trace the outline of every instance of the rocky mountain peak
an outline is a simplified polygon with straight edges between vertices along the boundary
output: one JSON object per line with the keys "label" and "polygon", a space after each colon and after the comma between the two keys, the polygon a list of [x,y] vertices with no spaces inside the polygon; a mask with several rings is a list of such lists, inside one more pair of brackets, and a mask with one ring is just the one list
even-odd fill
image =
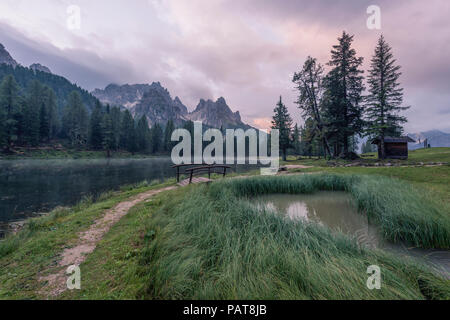
{"label": "rocky mountain peak", "polygon": [[221,97],[215,102],[211,100],[207,100],[201,99],[195,110],[189,114],[189,119],[193,121],[201,121],[205,124],[209,126],[218,128],[223,127],[245,127],[245,125],[242,121],[239,112],[234,113],[227,104],[225,99]]}
{"label": "rocky mountain peak", "polygon": [[49,68],[38,63],[31,64],[29,68],[33,70],[34,72],[39,71],[48,73],[52,73],[51,72]]}
{"label": "rocky mountain peak", "polygon": [[207,126],[218,128],[222,127],[227,128],[233,128],[238,127],[245,128],[249,127],[242,122],[239,112],[233,112],[229,107],[225,99],[221,97],[215,101],[201,99],[195,110],[189,114],[187,107],[183,104],[178,96],[173,99],[167,89],[162,86],[160,82],[154,82],[151,84],[145,84],[121,85],[109,84],[104,90],[96,89],[91,93],[103,103],[107,103],[124,107],[130,110],[133,115],[138,118],[145,115],[151,125],[158,123],[164,124],[169,120],[173,120],[177,125],[181,125],[186,121],[190,120],[195,121],[201,121]]}
{"label": "rocky mountain peak", "polygon": [[2,44],[0,42],[0,64],[5,64],[10,65],[14,67],[16,67],[18,64],[12,57]]}
{"label": "rocky mountain peak", "polygon": [[179,124],[186,119],[183,117],[188,113],[187,108],[178,97],[172,99],[168,90],[162,86],[160,82],[154,82],[151,84],[127,84],[123,85],[109,84],[104,90],[96,89],[91,93],[95,96],[103,103],[107,103],[124,107],[130,110],[132,114],[136,117],[146,116],[150,124],[159,123],[164,123],[171,119]]}

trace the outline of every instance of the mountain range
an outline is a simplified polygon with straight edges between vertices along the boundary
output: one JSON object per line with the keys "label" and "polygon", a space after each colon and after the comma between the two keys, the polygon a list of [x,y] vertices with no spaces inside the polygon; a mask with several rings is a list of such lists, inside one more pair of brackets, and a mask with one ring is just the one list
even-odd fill
{"label": "mountain range", "polygon": [[233,112],[227,104],[224,98],[220,97],[217,101],[207,100],[201,99],[194,111],[188,113],[188,108],[184,105],[178,96],[173,99],[169,91],[158,82],[154,82],[151,84],[135,84],[131,85],[127,84],[123,85],[110,84],[104,89],[95,89],[92,94],[105,104],[116,105],[128,109],[136,117],[146,116],[150,124],[163,123],[171,119],[178,125],[190,120],[193,121],[202,121],[204,125],[217,128],[248,128],[251,127],[242,122],[239,112]]}
{"label": "mountain range", "polygon": [[408,144],[408,148],[411,150],[419,149],[424,147],[424,141],[427,140],[431,147],[450,147],[450,134],[437,130],[433,130],[429,131],[422,132],[409,134],[407,135],[417,142]]}
{"label": "mountain range", "polygon": [[[81,97],[88,110],[92,110],[97,99],[106,104],[115,105],[129,110],[136,118],[145,115],[151,125],[158,123],[164,124],[171,119],[178,125],[182,125],[185,121],[202,121],[205,126],[217,128],[251,128],[242,121],[239,112],[233,112],[227,104],[226,100],[222,97],[215,101],[201,99],[195,109],[191,113],[178,96],[172,99],[170,92],[157,81],[150,84],[127,84],[123,85],[111,84],[103,89],[96,89],[90,92],[80,87],[61,76],[52,73],[49,68],[38,63],[34,63],[28,67],[24,67],[15,60],[0,42],[0,80],[7,75],[12,74],[22,89],[26,88],[31,80],[37,80],[53,89],[56,94],[60,111],[66,104],[68,95],[73,91],[77,91]],[[450,134],[437,130],[407,134],[417,142],[408,144],[411,150],[422,148],[424,140],[428,138],[428,143],[433,147],[450,147]]]}
{"label": "mountain range", "polygon": [[201,99],[194,111],[189,112],[187,107],[183,104],[179,97],[172,98],[170,92],[157,81],[150,84],[126,84],[122,85],[110,84],[103,89],[99,89],[89,92],[72,83],[65,78],[52,73],[49,68],[38,63],[34,63],[28,67],[22,67],[0,43],[0,81],[5,75],[12,74],[21,88],[26,88],[31,80],[37,80],[53,89],[57,96],[60,110],[67,104],[66,100],[70,92],[75,91],[79,92],[85,105],[91,110],[94,106],[97,99],[103,103],[128,109],[136,119],[146,115],[150,125],[157,123],[163,124],[172,119],[177,126],[181,126],[187,121],[202,121],[206,127],[223,128],[250,128],[250,126],[242,122],[239,112],[233,112],[222,97],[214,101]]}

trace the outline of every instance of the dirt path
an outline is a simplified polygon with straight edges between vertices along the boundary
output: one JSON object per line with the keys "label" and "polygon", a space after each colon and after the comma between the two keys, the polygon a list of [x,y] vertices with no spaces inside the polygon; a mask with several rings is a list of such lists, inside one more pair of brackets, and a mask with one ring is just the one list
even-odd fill
{"label": "dirt path", "polygon": [[78,266],[85,261],[87,255],[93,252],[98,243],[114,224],[118,222],[121,218],[127,214],[130,209],[139,203],[155,195],[165,191],[176,189],[177,187],[173,186],[160,189],[147,191],[136,196],[126,201],[117,204],[114,208],[107,210],[104,216],[94,222],[88,230],[80,233],[78,241],[74,247],[66,249],[62,252],[58,266],[62,268],[58,272],[42,278],[38,279],[43,282],[47,280],[47,285],[43,287],[39,294],[48,298],[57,297],[67,289],[66,283],[67,279],[66,270],[68,266],[74,265]]}
{"label": "dirt path", "polygon": [[[99,242],[115,223],[128,213],[130,209],[139,203],[144,201],[153,196],[162,192],[177,189],[177,186],[162,188],[163,189],[152,190],[139,194],[126,201],[117,204],[114,208],[107,210],[105,214],[93,223],[88,230],[79,233],[79,237],[75,246],[64,250],[60,255],[60,259],[58,263],[59,271],[39,278],[39,282],[48,282],[38,293],[45,298],[55,298],[64,292],[67,288],[66,282],[68,278],[66,271],[68,267],[74,265],[79,266],[84,262],[88,254],[92,253]],[[249,176],[238,176],[232,178],[245,178]],[[50,270],[46,270],[42,273],[46,273]],[[291,166],[296,168],[301,166]]]}

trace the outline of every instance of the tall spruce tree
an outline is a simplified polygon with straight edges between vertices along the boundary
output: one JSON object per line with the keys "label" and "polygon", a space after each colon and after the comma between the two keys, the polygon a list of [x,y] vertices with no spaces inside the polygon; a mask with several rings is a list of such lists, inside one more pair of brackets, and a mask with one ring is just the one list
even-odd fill
{"label": "tall spruce tree", "polygon": [[111,117],[112,125],[114,134],[115,142],[115,147],[112,149],[116,150],[119,148],[121,132],[120,127],[121,129],[121,125],[123,114],[122,112],[121,112],[119,107],[111,107],[107,104],[107,109],[111,110],[110,111],[109,113]]}
{"label": "tall spruce tree", "polygon": [[5,126],[6,118],[6,114],[5,110],[1,107],[0,108],[0,148],[2,148],[3,149],[6,143],[6,124]]}
{"label": "tall spruce tree", "polygon": [[283,160],[286,161],[287,157],[287,150],[290,146],[291,133],[292,129],[292,120],[286,107],[282,102],[282,98],[280,95],[280,99],[275,109],[274,110],[274,114],[272,122],[272,129],[279,129],[279,147],[282,152]]}
{"label": "tall spruce tree", "polygon": [[98,150],[102,149],[103,144],[102,129],[102,119],[103,121],[102,107],[100,101],[97,100],[93,111],[90,118],[89,129],[89,145],[94,149]]}
{"label": "tall spruce tree", "polygon": [[56,95],[52,88],[44,87],[43,95],[44,103],[46,107],[48,122],[49,129],[48,130],[48,139],[50,140],[56,137],[59,131],[60,124],[58,112],[57,107]]}
{"label": "tall spruce tree", "polygon": [[361,148],[361,152],[362,154],[374,152],[375,150],[374,151],[374,146],[372,145],[370,140],[368,140],[362,144]]}
{"label": "tall spruce tree", "polygon": [[363,62],[363,57],[357,57],[355,49],[352,47],[353,37],[344,31],[341,37],[338,38],[339,43],[333,46],[331,53],[331,59],[328,64],[332,68],[325,80],[327,92],[325,94],[324,107],[326,111],[326,118],[332,133],[334,133],[342,147],[343,157],[349,157],[349,137],[362,132],[364,123],[363,118],[362,93],[364,89],[361,66]]}
{"label": "tall spruce tree", "polygon": [[18,94],[19,88],[13,76],[9,75],[4,78],[0,86],[0,111],[1,133],[0,142],[3,141],[3,144],[7,152],[10,152],[13,144],[18,138],[18,117],[17,117],[20,112],[20,98]]}
{"label": "tall spruce tree", "polygon": [[150,130],[148,124],[147,117],[144,115],[139,119],[136,130],[137,144],[137,150],[144,153],[149,151],[150,149],[150,137]]}
{"label": "tall spruce tree", "polygon": [[39,129],[39,134],[40,142],[45,142],[49,140],[50,130],[50,113],[47,105],[44,99],[44,97],[42,97],[40,112],[39,119],[40,126]]}
{"label": "tall spruce tree", "polygon": [[133,118],[129,110],[126,110],[123,116],[121,126],[120,133],[121,131],[120,140],[120,147],[123,149],[133,153],[136,151],[136,134],[135,123]]}
{"label": "tall spruce tree", "polygon": [[159,124],[155,123],[151,129],[152,153],[158,153],[162,151],[163,151],[163,130]]}
{"label": "tall spruce tree", "polygon": [[43,102],[42,94],[43,88],[42,84],[38,80],[33,80],[28,87],[28,91],[25,103],[23,110],[23,119],[24,141],[25,143],[31,146],[38,146],[40,138],[40,114]]}
{"label": "tall spruce tree", "polygon": [[68,103],[65,109],[63,120],[63,128],[65,135],[69,140],[73,147],[81,147],[86,145],[87,141],[89,120],[87,111],[84,105],[78,92],[74,91],[68,96]]}
{"label": "tall spruce tree", "polygon": [[168,120],[164,132],[164,151],[167,152],[171,152],[172,148],[173,148],[174,144],[171,140],[171,138],[172,134],[175,129],[174,123],[172,120]]}
{"label": "tall spruce tree", "polygon": [[396,61],[393,56],[392,49],[382,36],[380,37],[373,56],[371,60],[371,66],[368,77],[369,93],[366,98],[367,135],[372,137],[379,136],[381,143],[381,159],[386,157],[384,143],[385,136],[390,135],[399,136],[402,131],[402,124],[408,121],[405,117],[399,115],[400,112],[409,108],[402,106],[403,100],[403,88],[400,88],[399,78],[401,74],[399,65],[396,65]]}
{"label": "tall spruce tree", "polygon": [[294,151],[296,155],[300,155],[301,153],[301,141],[300,130],[297,123],[296,123],[293,130],[292,139],[292,144]]}
{"label": "tall spruce tree", "polygon": [[317,133],[317,127],[314,122],[314,120],[310,117],[305,120],[305,124],[304,125],[301,129],[301,135],[302,149],[303,155],[311,157],[316,149]]}
{"label": "tall spruce tree", "polygon": [[324,84],[324,68],[319,64],[315,58],[308,57],[300,71],[294,74],[293,80],[299,93],[298,98],[296,102],[302,111],[302,116],[304,119],[311,118],[314,120],[314,124],[317,128],[317,132],[322,141],[327,153],[331,156],[331,153],[327,137],[326,128],[323,118],[323,113],[322,109],[323,105],[323,98],[325,89]]}
{"label": "tall spruce tree", "polygon": [[116,139],[110,109],[109,104],[106,109],[106,111],[102,119],[101,125],[102,129],[102,144],[103,148],[106,152],[108,158],[111,157],[111,151],[115,149],[117,145],[116,143]]}

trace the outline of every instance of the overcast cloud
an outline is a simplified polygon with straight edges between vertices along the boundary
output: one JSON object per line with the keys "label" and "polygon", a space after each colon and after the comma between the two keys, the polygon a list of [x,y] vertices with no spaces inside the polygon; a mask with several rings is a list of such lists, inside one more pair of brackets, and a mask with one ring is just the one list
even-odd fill
{"label": "overcast cloud", "polygon": [[[302,122],[294,103],[295,95],[291,81],[293,73],[299,69],[308,55],[316,56],[323,65],[329,60],[331,47],[343,30],[355,35],[354,45],[359,55],[364,57],[366,69],[378,37],[382,32],[394,50],[394,54],[402,68],[403,75],[401,81],[405,89],[405,104],[409,105],[407,131],[413,132],[437,129],[450,132],[450,0],[407,1],[319,0],[314,1],[286,0],[281,1],[257,0],[166,0],[70,0],[2,0],[0,4],[0,41],[20,64],[27,65],[36,62],[46,65],[55,73],[64,76],[89,90],[103,88],[110,83],[147,83],[159,80],[174,96],[178,96],[192,110],[201,98],[216,99],[223,95],[234,112],[239,110],[245,121],[255,126],[267,127],[275,105],[280,94],[297,122]],[[373,4],[380,6],[382,30],[370,30],[366,27],[367,7]],[[81,10],[81,30],[68,30],[67,23],[69,5],[77,5]]]}

